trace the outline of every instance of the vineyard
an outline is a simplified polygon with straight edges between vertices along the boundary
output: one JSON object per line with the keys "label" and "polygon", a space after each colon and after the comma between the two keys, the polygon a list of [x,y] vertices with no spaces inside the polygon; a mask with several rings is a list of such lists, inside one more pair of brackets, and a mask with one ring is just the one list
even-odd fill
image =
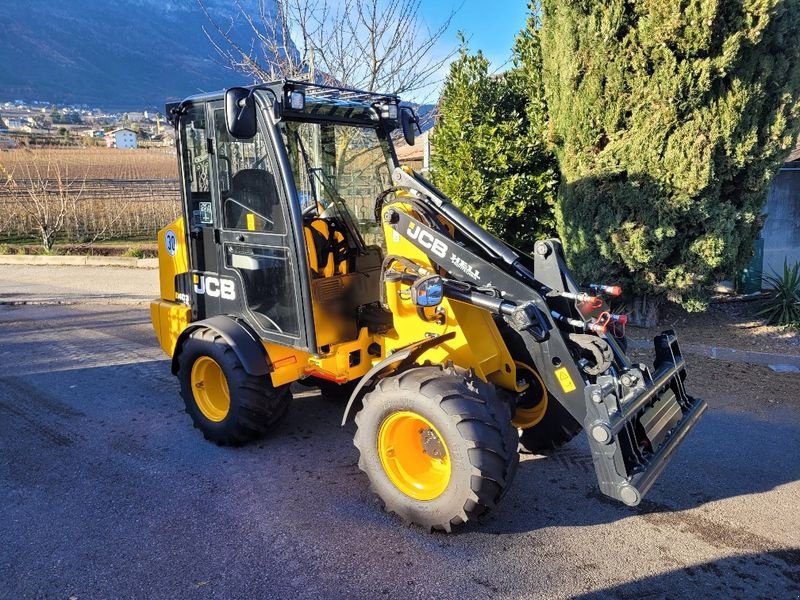
{"label": "vineyard", "polygon": [[72,149],[50,149],[16,150],[0,153],[0,241],[34,239],[47,246],[56,242],[84,244],[101,240],[149,237],[179,214],[180,202],[176,160],[173,149],[123,150],[102,148]]}

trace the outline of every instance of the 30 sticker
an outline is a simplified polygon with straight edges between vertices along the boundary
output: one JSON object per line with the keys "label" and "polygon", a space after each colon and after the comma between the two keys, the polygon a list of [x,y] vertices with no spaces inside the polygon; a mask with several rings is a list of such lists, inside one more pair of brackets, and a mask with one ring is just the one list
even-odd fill
{"label": "30 sticker", "polygon": [[177,237],[174,231],[170,229],[165,234],[165,246],[167,251],[169,255],[173,257],[176,255],[178,242]]}

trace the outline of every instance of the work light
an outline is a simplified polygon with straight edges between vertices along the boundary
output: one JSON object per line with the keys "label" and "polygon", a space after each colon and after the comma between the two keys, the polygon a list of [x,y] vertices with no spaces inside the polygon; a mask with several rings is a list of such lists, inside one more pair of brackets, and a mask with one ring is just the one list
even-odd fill
{"label": "work light", "polygon": [[303,91],[297,90],[292,90],[289,95],[289,103],[291,109],[299,111],[303,110],[305,102],[305,95]]}
{"label": "work light", "polygon": [[389,104],[384,104],[380,106],[380,112],[381,118],[389,120],[397,120],[398,116],[398,106],[394,102]]}

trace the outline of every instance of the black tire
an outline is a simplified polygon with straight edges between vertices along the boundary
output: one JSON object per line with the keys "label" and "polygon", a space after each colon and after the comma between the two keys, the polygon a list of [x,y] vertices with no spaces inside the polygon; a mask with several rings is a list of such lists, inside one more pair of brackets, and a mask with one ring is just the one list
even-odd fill
{"label": "black tire", "polygon": [[[560,403],[550,396],[545,414],[541,421],[532,427],[519,431],[520,437],[520,451],[524,453],[539,454],[548,454],[569,442],[582,431],[582,426]],[[522,351],[515,345],[515,351],[527,357],[527,364],[533,366],[533,362],[523,344]],[[627,337],[621,337],[616,340],[623,352],[627,352]]]}
{"label": "black tire", "polygon": [[[537,454],[548,454],[572,440],[582,429],[582,425],[556,400],[547,393],[547,405],[544,416],[538,423],[528,428],[519,430],[519,450],[524,453]],[[519,334],[505,323],[498,323],[501,333],[513,358],[535,369],[535,364]]]}
{"label": "black tire", "polygon": [[[386,511],[395,513],[407,523],[414,523],[428,530],[435,529],[451,532],[452,528],[485,514],[502,498],[512,482],[519,460],[516,431],[510,424],[511,414],[509,406],[497,398],[494,387],[460,371],[438,367],[416,367],[379,381],[375,388],[364,396],[363,407],[356,416],[357,431],[353,442],[360,452],[359,467],[369,478],[372,490],[382,499]],[[440,436],[450,467],[446,486],[437,496],[427,499],[417,499],[401,490],[390,478],[381,460],[379,445],[383,426],[397,415],[412,414],[426,419]],[[433,431],[420,429],[420,440]],[[423,452],[430,455],[426,447]]]}
{"label": "black tire", "polygon": [[581,431],[582,427],[563,406],[554,399],[550,397],[544,417],[536,425],[519,431],[520,452],[535,454],[548,454],[570,441]]}
{"label": "black tire", "polygon": [[[274,387],[268,375],[254,376],[248,374],[234,351],[220,335],[209,329],[199,329],[192,332],[182,347],[178,359],[178,377],[186,411],[191,417],[196,428],[200,429],[205,438],[220,445],[239,446],[262,436],[286,416],[291,398],[289,386]],[[200,407],[192,386],[192,369],[203,356],[212,359],[222,371],[229,394],[229,406],[223,417],[218,420],[211,419]]]}

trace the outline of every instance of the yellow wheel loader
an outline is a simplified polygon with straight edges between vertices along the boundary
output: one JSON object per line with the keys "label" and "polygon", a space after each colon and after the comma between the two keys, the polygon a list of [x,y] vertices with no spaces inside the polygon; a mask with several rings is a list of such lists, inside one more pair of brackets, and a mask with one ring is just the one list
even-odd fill
{"label": "yellow wheel loader", "polygon": [[586,430],[600,491],[631,506],[638,504],[707,406],[686,393],[684,360],[673,331],[656,336],[653,366],[631,362],[625,352],[624,316],[611,313],[605,299],[619,292],[615,287],[586,281],[582,288],[569,274],[558,239],[538,241],[530,257],[485,232],[421,175],[399,166],[391,138],[401,132],[413,144],[416,115],[395,96],[287,80],[192,97],[166,107],[176,131],[184,214],[159,232],[160,298],[151,304],[152,322],[162,349],[170,356],[188,414],[207,440],[226,445],[243,444],[268,432],[288,412],[292,382],[318,385],[327,393],[338,390],[347,399],[342,424],[355,417],[359,464],[388,511],[425,528],[447,530],[485,514],[501,500],[514,478],[520,451],[546,453]]}

